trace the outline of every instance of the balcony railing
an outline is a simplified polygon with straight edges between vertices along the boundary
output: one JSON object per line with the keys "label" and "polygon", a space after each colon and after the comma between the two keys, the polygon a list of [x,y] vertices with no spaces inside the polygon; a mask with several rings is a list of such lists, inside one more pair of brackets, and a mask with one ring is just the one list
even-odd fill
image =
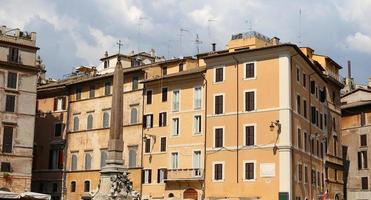
{"label": "balcony railing", "polygon": [[167,172],[167,181],[178,180],[203,180],[203,169],[199,168],[188,168],[184,169],[168,169]]}
{"label": "balcony railing", "polygon": [[342,76],[341,78],[341,75],[334,73],[330,71],[324,71],[324,74],[328,76],[342,84],[344,84],[344,80]]}

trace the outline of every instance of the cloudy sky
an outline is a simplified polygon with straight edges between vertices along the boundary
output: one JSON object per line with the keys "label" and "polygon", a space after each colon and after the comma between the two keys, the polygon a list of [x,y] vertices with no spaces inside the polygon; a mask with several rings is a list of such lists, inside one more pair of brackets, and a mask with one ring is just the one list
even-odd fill
{"label": "cloudy sky", "polygon": [[211,41],[216,41],[218,50],[223,48],[233,33],[255,30],[270,37],[277,36],[284,42],[296,43],[300,46],[310,46],[319,54],[327,54],[344,67],[342,74],[346,73],[346,60],[351,59],[353,68],[353,74],[357,83],[366,83],[371,71],[371,0],[315,0],[311,1],[303,0],[186,0],[77,0],[0,0],[0,25],[6,25],[13,28],[18,27],[24,30],[37,32],[37,43],[40,48],[39,53],[47,66],[49,77],[60,78],[72,71],[72,67],[79,65],[97,65],[106,50],[110,53],[117,53],[116,41],[122,40],[124,44],[123,51],[127,52],[148,51],[152,48],[156,50],[156,54],[168,57],[183,55],[194,55],[197,51],[196,34],[202,42],[199,46],[200,52],[209,50]]}

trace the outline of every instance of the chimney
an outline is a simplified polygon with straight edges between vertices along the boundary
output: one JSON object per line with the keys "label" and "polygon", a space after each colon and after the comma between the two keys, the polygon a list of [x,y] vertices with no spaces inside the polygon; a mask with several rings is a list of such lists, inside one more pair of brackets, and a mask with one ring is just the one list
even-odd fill
{"label": "chimney", "polygon": [[348,67],[348,78],[351,78],[351,61],[349,60],[347,61]]}
{"label": "chimney", "polygon": [[153,49],[151,49],[150,52],[151,57],[155,57],[155,50]]}
{"label": "chimney", "polygon": [[6,26],[3,25],[3,27],[2,25],[0,30],[1,34],[5,34],[6,30]]}
{"label": "chimney", "polygon": [[31,32],[31,39],[32,41],[36,41],[36,32]]}
{"label": "chimney", "polygon": [[15,30],[15,37],[20,37],[20,29],[18,28],[16,29]]}
{"label": "chimney", "polygon": [[371,88],[371,77],[368,77],[368,88]]}
{"label": "chimney", "polygon": [[108,57],[108,51],[105,51],[105,52],[104,56],[107,57]]}
{"label": "chimney", "polygon": [[273,37],[271,40],[273,44],[274,45],[278,45],[280,40],[278,37]]}
{"label": "chimney", "polygon": [[212,51],[215,52],[216,50],[216,43],[212,43]]}

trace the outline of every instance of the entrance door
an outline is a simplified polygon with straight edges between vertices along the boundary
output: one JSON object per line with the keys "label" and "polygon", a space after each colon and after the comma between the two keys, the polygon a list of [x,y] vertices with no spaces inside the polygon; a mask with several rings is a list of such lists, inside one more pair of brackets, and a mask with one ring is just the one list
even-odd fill
{"label": "entrance door", "polygon": [[190,199],[197,200],[198,198],[198,194],[196,190],[192,188],[188,188],[190,189],[185,190],[183,195],[183,199]]}

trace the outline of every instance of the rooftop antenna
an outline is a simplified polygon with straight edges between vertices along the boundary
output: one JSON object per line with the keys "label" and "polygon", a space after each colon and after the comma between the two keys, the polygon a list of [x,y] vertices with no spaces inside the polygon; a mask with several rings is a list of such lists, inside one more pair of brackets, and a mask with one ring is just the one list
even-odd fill
{"label": "rooftop antenna", "polygon": [[199,49],[199,45],[203,43],[202,42],[199,38],[199,36],[200,35],[196,34],[196,38],[194,42],[195,42],[196,46],[196,51],[198,55],[200,51]]}
{"label": "rooftop antenna", "polygon": [[208,19],[208,41],[210,44],[213,43],[212,32],[211,27],[211,23],[217,21],[214,19]]}
{"label": "rooftop antenna", "polygon": [[250,31],[252,31],[252,21],[250,20],[245,20],[246,25],[247,24],[249,32]]}
{"label": "rooftop antenna", "polygon": [[140,17],[138,18],[138,22],[137,26],[138,24],[138,28],[137,43],[137,49],[138,53],[140,52],[141,36],[141,26],[143,25],[143,21],[148,18],[144,17]]}
{"label": "rooftop antenna", "polygon": [[180,56],[183,56],[182,46],[182,42],[183,32],[188,32],[190,31],[182,28],[180,28],[180,33],[179,38],[180,36],[179,40],[180,44]]}
{"label": "rooftop antenna", "polygon": [[123,46],[122,42],[121,41],[120,39],[116,44],[118,45],[118,60],[120,58],[120,54],[121,46]]}
{"label": "rooftop antenna", "polygon": [[302,37],[301,28],[301,24],[302,12],[300,7],[299,12],[299,28],[298,39],[298,43],[301,47],[302,41]]}
{"label": "rooftop antenna", "polygon": [[171,59],[169,58],[171,57],[170,54],[171,43],[175,42],[176,41],[171,39],[167,41],[167,58]]}

